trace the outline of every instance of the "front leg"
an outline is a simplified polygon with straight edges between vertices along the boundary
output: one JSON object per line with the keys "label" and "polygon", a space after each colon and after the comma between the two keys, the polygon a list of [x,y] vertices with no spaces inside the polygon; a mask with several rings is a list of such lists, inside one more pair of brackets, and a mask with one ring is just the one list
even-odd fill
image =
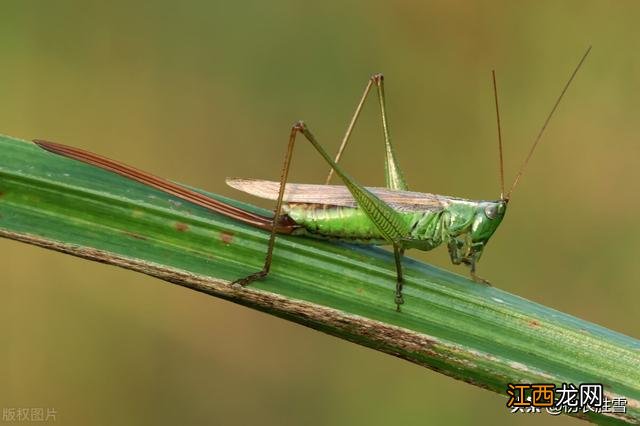
{"label": "front leg", "polygon": [[476,265],[479,260],[483,250],[484,245],[480,243],[473,244],[468,238],[463,239],[455,238],[451,238],[448,242],[448,249],[452,263],[456,265],[463,264],[470,268],[470,275],[473,281],[479,283],[486,285],[491,286],[490,282],[476,274]]}
{"label": "front leg", "polygon": [[469,266],[470,268],[470,275],[474,282],[486,285],[487,286],[492,286],[490,282],[487,280],[481,277],[476,274],[476,264],[479,257],[478,255],[477,257],[473,256],[470,261],[465,261],[465,264]]}
{"label": "front leg", "polygon": [[462,262],[463,256],[464,242],[456,238],[450,238],[448,242],[447,246],[450,256],[451,262],[455,265],[460,265]]}

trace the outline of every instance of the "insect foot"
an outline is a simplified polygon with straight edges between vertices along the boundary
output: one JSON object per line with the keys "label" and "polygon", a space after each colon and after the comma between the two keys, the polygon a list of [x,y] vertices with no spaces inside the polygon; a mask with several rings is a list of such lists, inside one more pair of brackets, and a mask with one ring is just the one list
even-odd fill
{"label": "insect foot", "polygon": [[252,283],[252,282],[263,278],[267,276],[268,272],[264,270],[262,270],[258,272],[250,275],[246,277],[236,280],[231,283],[232,287],[236,288],[245,287]]}
{"label": "insect foot", "polygon": [[492,287],[492,284],[487,280],[483,278],[478,276],[475,272],[471,271],[471,276],[474,282],[481,284],[483,284],[487,286]]}
{"label": "insect foot", "polygon": [[396,310],[397,312],[401,312],[401,305],[404,304],[404,300],[402,294],[396,294],[395,299],[396,306]]}

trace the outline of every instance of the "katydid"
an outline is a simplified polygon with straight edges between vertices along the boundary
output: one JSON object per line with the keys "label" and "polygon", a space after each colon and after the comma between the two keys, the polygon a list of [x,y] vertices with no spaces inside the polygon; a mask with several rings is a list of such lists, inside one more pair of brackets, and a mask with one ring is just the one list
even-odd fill
{"label": "katydid", "polygon": [[[84,150],[41,140],[33,140],[36,144],[48,151],[93,165],[137,181],[213,211],[270,232],[264,267],[257,272],[235,281],[236,285],[245,286],[269,274],[276,237],[280,234],[302,235],[369,245],[389,245],[393,248],[396,270],[395,302],[397,312],[404,302],[402,260],[405,249],[414,248],[427,251],[446,243],[453,264],[467,264],[473,281],[490,284],[476,274],[476,266],[489,240],[503,220],[510,197],[563,96],[590,51],[589,47],[570,76],[538,134],[509,191],[505,195],[501,133],[495,72],[492,73],[498,133],[501,193],[499,199],[494,201],[480,201],[409,191],[398,164],[391,141],[386,109],[383,75],[377,74],[371,77],[357,106],[335,158],[330,157],[303,122],[296,122],[291,130],[280,181],[276,182],[251,179],[226,179],[229,186],[259,197],[276,200],[275,212],[273,218],[251,213],[211,198],[169,181]],[[362,187],[338,164],[366,100],[374,85],[376,89],[381,116],[385,148],[385,188]],[[302,134],[328,163],[331,169],[324,185],[286,183],[297,134]],[[340,177],[345,186],[328,185],[333,173]]]}

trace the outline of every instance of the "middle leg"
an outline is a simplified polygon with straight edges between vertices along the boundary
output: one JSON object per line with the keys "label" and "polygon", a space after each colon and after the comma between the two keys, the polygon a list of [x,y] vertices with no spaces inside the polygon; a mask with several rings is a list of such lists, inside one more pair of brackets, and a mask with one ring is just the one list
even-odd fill
{"label": "middle leg", "polygon": [[404,302],[403,294],[402,293],[404,280],[403,276],[402,265],[402,258],[404,254],[404,249],[394,244],[394,256],[395,260],[397,277],[396,282],[396,291],[395,295],[396,311],[399,312],[401,311],[401,306]]}

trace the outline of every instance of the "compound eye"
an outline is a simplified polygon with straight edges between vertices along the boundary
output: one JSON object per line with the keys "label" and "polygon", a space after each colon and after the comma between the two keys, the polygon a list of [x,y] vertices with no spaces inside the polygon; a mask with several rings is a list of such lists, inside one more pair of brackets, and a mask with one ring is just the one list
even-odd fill
{"label": "compound eye", "polygon": [[496,204],[491,204],[487,206],[486,206],[484,211],[486,216],[490,219],[492,219],[492,220],[496,218],[498,214],[498,209]]}

